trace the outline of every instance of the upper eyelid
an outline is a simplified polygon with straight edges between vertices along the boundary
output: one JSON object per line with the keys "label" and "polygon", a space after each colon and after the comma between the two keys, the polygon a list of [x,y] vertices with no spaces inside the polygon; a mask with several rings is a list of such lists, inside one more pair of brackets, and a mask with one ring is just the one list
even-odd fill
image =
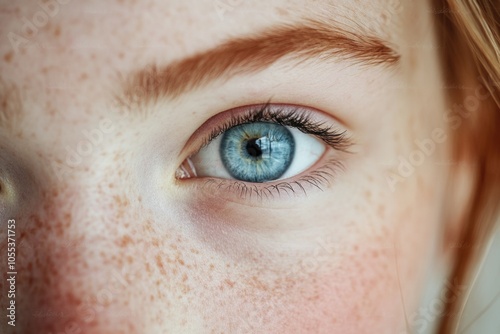
{"label": "upper eyelid", "polygon": [[[311,121],[309,112],[304,109],[293,106],[284,107],[280,105],[276,105],[268,103],[259,108],[254,108],[238,118],[233,120],[234,124],[228,124],[228,128],[245,123],[265,121],[273,122],[285,126],[296,128],[305,133],[318,136],[329,131],[333,133],[335,137],[328,141],[323,140],[329,145],[334,147],[334,148],[342,150],[343,146],[349,147],[348,139],[344,135],[346,131],[340,132],[331,125],[326,125],[326,121],[315,122]],[[221,129],[218,133],[212,134],[212,138],[208,137],[208,141],[210,141],[226,129]],[[288,112],[284,111],[285,107],[290,109]],[[273,107],[278,110],[272,111]]]}
{"label": "upper eyelid", "polygon": [[[218,135],[235,125],[243,124],[237,118],[244,119],[250,114],[259,117],[255,115],[260,110],[268,108],[275,110],[269,114],[272,115],[277,114],[276,110],[281,108],[283,115],[291,112],[282,111],[287,108],[297,111],[304,117],[312,119],[315,117],[319,118],[314,122],[326,124],[321,127],[321,131],[329,129],[334,133],[339,136],[337,143],[329,142],[324,142],[335,149],[349,153],[349,148],[354,145],[352,135],[345,127],[342,123],[336,120],[332,120],[331,125],[327,125],[329,117],[320,117],[320,111],[315,112],[315,108],[279,103],[274,103],[268,102],[263,104],[248,105],[230,109],[220,113],[212,117],[202,124],[191,136],[188,140],[182,152],[185,157],[194,155],[207,145]],[[286,125],[294,127],[303,130],[300,127],[287,124]],[[228,119],[235,123],[229,125]],[[303,132],[314,135],[316,134],[304,131]],[[199,137],[203,138],[201,144]],[[254,121],[262,121],[260,118]],[[321,137],[317,136],[322,141]]]}

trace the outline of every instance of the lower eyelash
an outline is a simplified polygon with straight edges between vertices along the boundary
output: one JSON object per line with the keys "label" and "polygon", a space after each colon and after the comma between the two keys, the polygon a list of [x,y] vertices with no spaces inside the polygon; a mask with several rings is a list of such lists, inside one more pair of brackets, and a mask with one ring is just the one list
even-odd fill
{"label": "lower eyelash", "polygon": [[296,196],[302,195],[307,196],[308,188],[313,187],[322,191],[331,184],[336,175],[344,170],[343,164],[337,160],[332,159],[325,162],[323,166],[298,178],[297,180],[291,181],[278,181],[271,184],[263,183],[257,184],[225,179],[210,178],[203,183],[202,188],[212,194],[219,193],[231,193],[231,196],[237,195],[239,199],[248,200],[255,199],[260,200],[272,199],[283,195]]}

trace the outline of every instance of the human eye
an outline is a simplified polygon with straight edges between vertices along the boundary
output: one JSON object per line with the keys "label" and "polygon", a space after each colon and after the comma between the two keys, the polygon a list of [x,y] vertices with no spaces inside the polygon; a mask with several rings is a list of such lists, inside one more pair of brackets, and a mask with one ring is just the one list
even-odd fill
{"label": "human eye", "polygon": [[287,105],[267,104],[235,108],[222,113],[209,120],[197,131],[209,133],[202,139],[198,149],[188,156],[176,171],[176,178],[181,181],[185,181],[202,179],[204,187],[212,187],[211,193],[218,192],[225,195],[236,195],[240,198],[252,197],[267,198],[283,194],[307,193],[309,188],[322,189],[325,185],[329,185],[337,172],[343,168],[343,156],[352,145],[351,136],[339,123],[327,118],[311,108]]}

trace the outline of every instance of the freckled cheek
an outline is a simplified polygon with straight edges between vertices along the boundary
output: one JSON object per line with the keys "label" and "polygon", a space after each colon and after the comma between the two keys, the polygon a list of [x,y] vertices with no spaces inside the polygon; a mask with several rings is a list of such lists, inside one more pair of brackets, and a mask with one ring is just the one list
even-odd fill
{"label": "freckled cheek", "polygon": [[324,332],[357,333],[372,329],[376,332],[383,332],[388,328],[393,328],[403,317],[397,318],[400,314],[398,287],[395,273],[387,268],[392,259],[389,255],[382,252],[376,255],[367,249],[359,248],[358,252],[346,255],[340,259],[328,258],[328,254],[320,255],[317,263],[312,259],[306,261],[285,259],[287,265],[266,263],[264,259],[252,265],[243,266],[231,261],[205,259],[205,264],[187,272],[189,279],[196,281],[186,295],[191,300],[189,314],[194,315],[199,313],[207,327],[223,331],[229,328],[236,328],[248,331],[255,330],[273,332]]}
{"label": "freckled cheek", "polygon": [[[330,260],[320,257],[317,266],[312,261],[310,265],[311,272],[302,271],[294,278],[288,295],[283,297],[278,304],[279,313],[284,313],[285,317],[279,326],[281,330],[292,332],[299,328],[303,331],[342,333],[360,333],[368,332],[381,333],[386,332],[388,328],[404,330],[404,313],[401,305],[400,278],[402,286],[403,294],[413,290],[415,282],[405,277],[399,277],[395,265],[393,251],[381,244],[371,243],[369,239],[364,241],[356,249],[352,248],[349,253],[333,255]],[[406,300],[407,306],[411,310],[411,301]]]}
{"label": "freckled cheek", "polygon": [[[375,238],[373,234],[351,238],[355,241],[337,245],[343,251],[337,253],[325,250],[314,259],[285,255],[281,258],[272,253],[259,253],[255,244],[239,242],[237,236],[221,233],[226,221],[236,222],[239,214],[221,203],[217,206],[197,203],[196,210],[185,210],[188,214],[180,214],[174,219],[159,222],[134,213],[144,213],[145,209],[127,210],[125,215],[114,207],[109,214],[106,208],[99,216],[114,217],[115,228],[110,225],[97,228],[105,233],[93,241],[85,240],[98,248],[105,246],[104,253],[83,253],[74,259],[83,263],[84,257],[91,266],[87,271],[88,283],[93,280],[92,272],[100,272],[111,277],[112,269],[124,274],[126,285],[113,301],[139,305],[148,311],[149,324],[162,324],[168,328],[174,323],[203,323],[209,328],[227,329],[248,326],[248,332],[255,328],[269,328],[271,332],[282,331],[295,332],[299,329],[308,332],[328,331],[333,330],[344,333],[354,332],[352,328],[371,329],[375,332],[383,332],[401,319],[400,299],[392,249],[387,247],[387,234]],[[224,252],[213,245],[223,243]],[[402,253],[401,258],[408,259],[408,253]],[[249,324],[242,323],[242,318],[248,320]],[[407,281],[408,290],[413,285]],[[226,242],[232,238],[235,242]]]}
{"label": "freckled cheek", "polygon": [[[293,292],[298,297],[295,307],[303,309],[303,314],[298,317],[290,317],[290,321],[303,322],[303,326],[310,328],[315,326],[341,333],[353,333],[368,332],[381,333],[390,328],[401,332],[405,330],[405,312],[410,315],[418,304],[425,273],[428,265],[426,261],[429,250],[429,232],[432,228],[432,224],[423,224],[425,213],[417,215],[410,221],[407,213],[400,213],[396,219],[388,219],[392,229],[383,229],[384,233],[373,232],[367,235],[356,235],[354,244],[342,246],[349,252],[333,255],[330,261],[324,261],[320,269],[311,275],[308,283],[304,283],[304,293]],[[372,223],[381,226],[388,223],[376,221]],[[316,293],[318,297],[311,299],[305,297]],[[313,314],[324,314],[322,318]],[[404,299],[405,309],[401,304]],[[335,263],[334,267],[328,264]]]}
{"label": "freckled cheek", "polygon": [[[223,331],[229,328],[239,328],[248,331],[265,329],[271,332],[329,332],[355,333],[354,329],[377,329],[381,333],[402,318],[394,319],[400,310],[396,275],[392,268],[393,260],[392,251],[382,244],[370,240],[361,243],[359,247],[337,245],[339,249],[348,248],[348,252],[333,254],[333,250],[325,250],[312,256],[292,256],[288,254],[280,255],[248,251],[245,258],[236,259],[226,254],[222,254],[212,247],[200,242],[197,247],[202,252],[195,258],[184,257],[185,264],[197,262],[197,266],[172,268],[165,262],[164,267],[170,274],[162,278],[159,272],[154,275],[164,280],[176,277],[176,284],[179,297],[174,299],[182,300],[181,295],[188,299],[189,308],[187,318],[200,316],[207,327]],[[234,253],[238,253],[237,247],[245,247],[244,242],[233,246]],[[187,283],[182,283],[182,278],[187,276]],[[219,239],[227,236],[219,235]]]}
{"label": "freckled cheek", "polygon": [[[387,332],[388,327],[404,330],[404,315],[401,303],[402,293],[409,313],[414,304],[425,265],[422,254],[428,245],[428,236],[433,234],[431,213],[424,210],[414,212],[406,207],[391,206],[387,203],[414,203],[408,199],[380,198],[364,203],[360,210],[351,210],[338,219],[339,227],[311,237],[316,240],[332,235],[344,234],[333,249],[323,249],[312,257],[301,253],[276,255],[276,249],[259,247],[260,239],[257,231],[252,238],[240,231],[242,222],[270,218],[259,209],[236,210],[234,206],[225,202],[202,199],[194,197],[175,205],[176,220],[165,222],[166,229],[161,233],[154,232],[158,239],[149,239],[142,255],[146,260],[146,267],[149,305],[158,315],[157,319],[172,319],[173,313],[178,312],[177,318],[188,323],[197,321],[222,333],[230,328],[244,328],[248,332],[265,328],[269,332],[330,332],[334,333]],[[274,224],[285,222],[289,214],[276,210]],[[316,224],[331,220],[332,214],[328,213],[314,220]],[[353,219],[352,228],[345,228],[347,217]],[[366,198],[372,198],[372,193],[367,193]]]}
{"label": "freckled cheek", "polygon": [[[393,220],[394,227],[403,222],[408,225],[404,232],[399,235],[395,245],[391,243],[393,232],[387,230],[379,235],[375,233],[353,236],[353,241],[336,245],[340,251],[333,250],[318,254],[312,259],[303,258],[295,264],[296,270],[280,272],[274,279],[274,288],[282,284],[282,289],[278,288],[281,294],[269,294],[266,299],[275,308],[268,310],[281,319],[274,327],[291,332],[300,328],[304,331],[346,333],[375,332],[386,332],[388,328],[405,330],[404,320],[405,316],[401,303],[402,297],[405,301],[406,311],[411,313],[416,304],[421,286],[425,263],[415,250],[425,246],[426,228],[414,228],[418,220],[411,222],[399,216],[400,220]],[[260,309],[261,314],[267,314],[265,309]],[[266,272],[260,273],[265,278]],[[382,226],[384,222],[376,222]]]}
{"label": "freckled cheek", "polygon": [[[124,304],[142,305],[142,296],[133,290],[134,280],[139,281],[144,270],[140,261],[144,253],[140,245],[146,243],[145,233],[140,233],[140,229],[147,229],[147,222],[134,214],[135,210],[127,207],[129,201],[123,198],[114,200],[112,196],[104,198],[98,205],[90,202],[92,197],[87,197],[78,191],[71,192],[67,186],[64,191],[55,191],[44,193],[39,206],[30,213],[16,219],[17,225],[17,247],[16,268],[18,272],[16,297],[19,313],[25,321],[23,325],[45,330],[60,330],[72,325],[98,333],[90,327],[105,323],[111,327],[121,322],[124,327],[133,322],[140,325],[140,319],[131,315]],[[44,317],[43,314],[51,314],[55,317]]]}

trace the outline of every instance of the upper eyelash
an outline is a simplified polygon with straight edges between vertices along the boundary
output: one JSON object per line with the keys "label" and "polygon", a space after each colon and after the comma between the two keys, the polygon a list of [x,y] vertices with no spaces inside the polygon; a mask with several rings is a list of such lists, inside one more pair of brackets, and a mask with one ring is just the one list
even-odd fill
{"label": "upper eyelash", "polygon": [[303,132],[317,137],[328,145],[337,150],[346,152],[352,143],[346,131],[342,131],[332,125],[312,120],[309,112],[300,107],[292,107],[274,106],[269,103],[258,106],[248,107],[249,110],[243,113],[231,116],[229,120],[213,129],[204,141],[200,149],[204,147],[217,137],[229,129],[242,124],[267,121],[286,126],[294,127]]}

